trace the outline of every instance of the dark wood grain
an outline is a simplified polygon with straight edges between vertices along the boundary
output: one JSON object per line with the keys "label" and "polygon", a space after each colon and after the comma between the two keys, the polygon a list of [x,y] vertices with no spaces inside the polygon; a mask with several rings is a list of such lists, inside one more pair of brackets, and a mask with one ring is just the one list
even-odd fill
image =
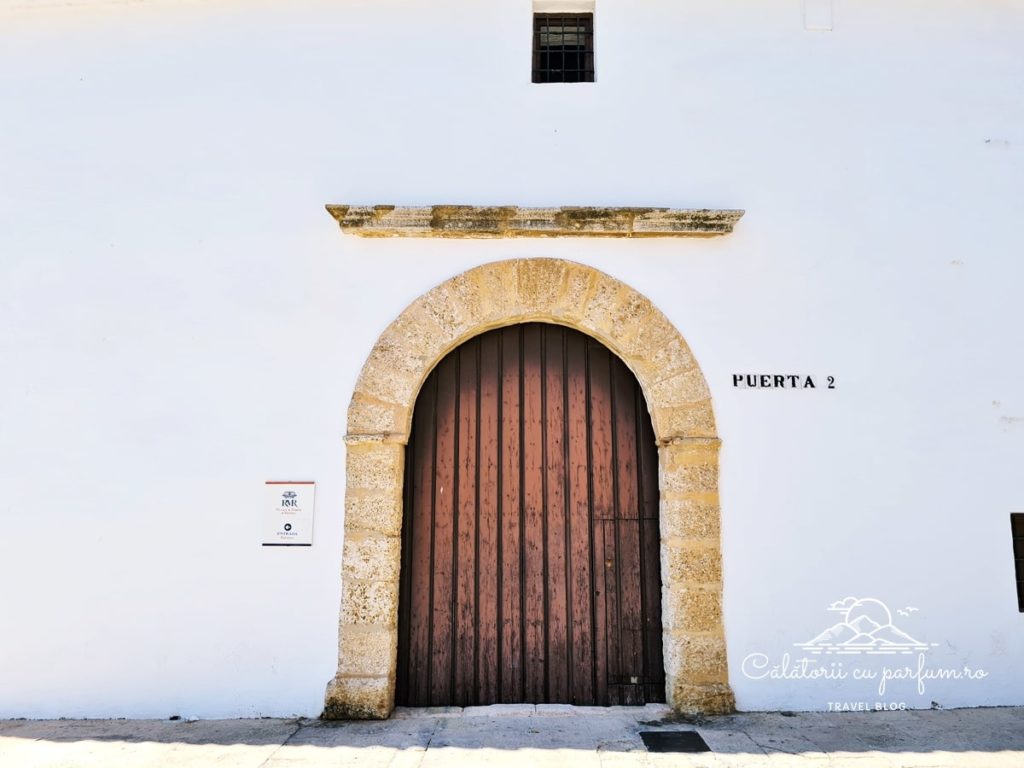
{"label": "dark wood grain", "polygon": [[640,510],[637,469],[637,445],[634,380],[631,373],[622,366],[612,366],[612,392],[615,438],[613,442],[616,477],[616,561],[618,594],[619,670],[622,697],[621,704],[642,704],[637,689],[643,673],[640,566],[640,537],[639,524]]}
{"label": "dark wood grain", "polygon": [[641,510],[641,566],[643,638],[643,674],[646,682],[644,694],[645,701],[660,701],[663,694],[662,612],[661,603],[659,504],[657,452],[646,447],[654,446],[656,442],[644,397],[640,389],[636,387],[636,411],[640,434],[638,457]]}
{"label": "dark wood grain", "polygon": [[501,359],[501,434],[499,438],[501,481],[500,529],[501,533],[501,651],[502,665],[499,671],[501,703],[524,702],[525,661],[523,641],[523,554],[521,525],[522,517],[521,385],[521,326],[515,326],[498,331]]}
{"label": "dark wood grain", "polygon": [[566,339],[566,461],[567,493],[568,587],[570,670],[572,674],[570,697],[572,703],[583,704],[595,701],[594,688],[594,638],[592,588],[592,527],[589,512],[589,477],[590,473],[586,367],[586,338],[579,334],[569,333]]}
{"label": "dark wood grain", "polygon": [[435,473],[432,519],[433,540],[431,561],[423,568],[431,574],[431,599],[429,613],[425,618],[430,624],[430,655],[424,660],[412,660],[412,664],[427,663],[431,682],[427,700],[427,705],[441,705],[450,702],[454,696],[453,649],[454,622],[453,607],[454,584],[453,579],[455,548],[454,514],[456,500],[455,455],[457,424],[456,402],[457,398],[457,357],[448,357],[439,364],[437,386],[434,469]]}
{"label": "dark wood grain", "polygon": [[544,488],[544,433],[542,347],[542,326],[528,325],[523,328],[522,385],[522,442],[523,446],[522,471],[524,562],[524,625],[525,675],[524,696],[527,701],[547,701],[546,680],[546,624],[548,613],[547,575],[545,571],[545,546],[546,530]]}
{"label": "dark wood grain", "polygon": [[499,491],[498,487],[499,437],[499,405],[500,389],[499,338],[497,334],[488,334],[480,338],[479,366],[478,457],[478,502],[476,585],[477,626],[476,631],[476,688],[478,699],[489,703],[499,701],[499,622],[498,615],[500,600],[498,585],[502,565],[499,555]]}
{"label": "dark wood grain", "polygon": [[456,396],[458,404],[458,429],[456,445],[457,467],[455,487],[457,492],[455,526],[457,532],[453,557],[453,569],[456,588],[454,599],[455,623],[453,635],[455,700],[462,705],[475,704],[476,636],[476,592],[477,462],[478,454],[477,437],[478,409],[477,386],[477,354],[480,346],[479,339],[473,339],[457,350],[459,364]]}
{"label": "dark wood grain", "polygon": [[[610,382],[610,355],[606,349],[594,343],[588,343],[589,425],[590,440],[591,528],[593,532],[592,558],[594,579],[593,588],[595,652],[595,700],[602,703],[619,703],[611,700],[608,683],[610,666],[609,653],[617,654],[618,645],[612,633],[617,621],[610,622],[610,611],[616,610],[614,596],[617,592],[614,576],[614,551],[609,553],[605,530],[615,519],[612,446],[613,439]],[[610,542],[614,546],[614,534]]]}
{"label": "dark wood grain", "polygon": [[566,456],[564,329],[554,326],[544,334],[543,356],[544,390],[544,472],[546,536],[544,544],[548,612],[546,624],[547,644],[547,698],[552,701],[569,702],[570,676],[568,625],[569,619],[567,559]]}

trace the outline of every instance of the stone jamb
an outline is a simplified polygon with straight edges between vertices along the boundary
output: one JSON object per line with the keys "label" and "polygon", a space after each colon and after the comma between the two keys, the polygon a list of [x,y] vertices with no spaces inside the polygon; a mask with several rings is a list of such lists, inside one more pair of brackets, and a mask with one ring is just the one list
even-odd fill
{"label": "stone jamb", "polygon": [[486,264],[456,276],[418,298],[381,334],[359,376],[348,413],[345,534],[337,675],[328,685],[323,717],[335,719],[388,718],[394,705],[405,444],[409,437],[413,410],[420,386],[434,366],[450,351],[470,338],[494,327],[537,321],[566,325],[596,338],[621,358],[635,374],[645,394],[659,448],[663,633],[667,701],[679,713],[728,713],[736,706],[729,686],[723,623],[718,480],[719,443],[707,384],[682,336],[650,301],[621,282],[585,265],[554,259],[523,259]]}

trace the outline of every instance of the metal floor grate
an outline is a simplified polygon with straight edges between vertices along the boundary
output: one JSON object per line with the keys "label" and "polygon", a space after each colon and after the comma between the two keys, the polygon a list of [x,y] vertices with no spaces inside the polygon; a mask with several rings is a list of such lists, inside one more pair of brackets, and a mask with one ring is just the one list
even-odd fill
{"label": "metal floor grate", "polygon": [[649,752],[660,753],[690,753],[711,752],[710,748],[697,731],[646,731],[639,734]]}

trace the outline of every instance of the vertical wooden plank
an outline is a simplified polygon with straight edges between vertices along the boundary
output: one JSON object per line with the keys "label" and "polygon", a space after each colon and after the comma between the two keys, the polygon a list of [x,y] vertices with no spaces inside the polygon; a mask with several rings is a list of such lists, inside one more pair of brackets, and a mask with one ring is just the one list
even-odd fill
{"label": "vertical wooden plank", "polygon": [[398,700],[410,706],[426,706],[430,700],[429,665],[422,663],[422,659],[430,658],[430,624],[431,616],[432,566],[431,551],[434,532],[431,512],[434,494],[435,410],[437,391],[437,378],[431,377],[425,384],[417,401],[411,438],[407,469],[411,479],[411,487],[406,489],[405,524],[403,548],[403,575],[408,586],[408,615],[404,614],[408,627],[407,644],[399,647],[409,649],[406,655],[399,654],[399,662],[408,669],[408,697]]}
{"label": "vertical wooden plank", "polygon": [[[611,671],[611,657],[618,653],[610,620],[614,610],[614,596],[617,591],[614,576],[614,508],[612,447],[612,423],[610,377],[610,354],[604,347],[592,340],[587,340],[588,368],[588,390],[590,418],[590,468],[591,523],[594,540],[592,549],[594,646],[594,686],[595,702],[604,705],[619,703],[611,700],[608,682]],[[610,541],[606,536],[606,525],[612,525]]]}
{"label": "vertical wooden plank", "polygon": [[644,695],[644,703],[665,702],[665,677],[664,673],[660,570],[660,538],[657,520],[642,519],[641,537],[643,572],[642,576],[644,608],[643,621],[643,642],[644,676],[648,682]]}
{"label": "vertical wooden plank", "polygon": [[619,674],[623,679],[624,704],[632,705],[640,703],[636,685],[643,675],[643,632],[639,521],[640,513],[637,458],[637,428],[635,402],[635,378],[619,359],[613,358],[612,373],[617,505],[617,546],[619,641]]}
{"label": "vertical wooden plank", "polygon": [[660,520],[656,439],[645,399],[638,383],[634,379],[638,433],[638,456],[641,511],[641,581],[643,588],[643,654],[645,678],[648,682],[644,689],[644,703],[665,701],[665,682],[663,661],[660,560]]}
{"label": "vertical wooden plank", "polygon": [[476,497],[477,487],[477,353],[479,349],[479,339],[472,339],[458,349],[458,395],[457,469],[456,484],[457,493],[456,510],[456,549],[453,556],[455,585],[455,622],[453,630],[454,658],[454,705],[461,706],[476,704],[475,676],[476,666],[476,533],[477,511]]}
{"label": "vertical wooden plank", "polygon": [[638,435],[639,470],[641,491],[641,517],[647,520],[659,521],[659,506],[658,471],[657,442],[647,405],[641,388],[634,378],[632,383],[635,394],[635,406]]}
{"label": "vertical wooden plank", "polygon": [[437,410],[435,440],[435,475],[433,509],[433,527],[434,535],[431,570],[433,584],[430,611],[430,654],[423,662],[429,666],[430,684],[430,705],[449,705],[453,703],[453,658],[452,635],[454,618],[453,613],[454,528],[456,470],[455,463],[457,422],[456,415],[457,382],[456,377],[456,356],[450,355],[437,366]]}
{"label": "vertical wooden plank", "polygon": [[570,674],[569,665],[570,652],[568,635],[569,617],[566,523],[565,386],[564,328],[547,324],[544,328],[544,398],[545,508],[546,532],[545,543],[548,611],[547,620],[547,672],[548,680],[547,701],[554,703],[569,703]]}
{"label": "vertical wooden plank", "polygon": [[498,688],[499,649],[498,634],[500,596],[498,586],[500,569],[498,515],[499,494],[498,481],[499,441],[499,336],[493,333],[480,337],[479,398],[478,517],[477,524],[477,664],[476,675],[478,700],[485,704],[499,701]]}
{"label": "vertical wooden plank", "polygon": [[624,697],[622,703],[628,705],[642,704],[639,687],[644,675],[642,597],[640,555],[640,532],[638,519],[620,519],[616,522],[617,530],[618,607],[619,625],[619,674],[622,678]]}
{"label": "vertical wooden plank", "polygon": [[566,363],[567,420],[568,536],[570,543],[568,569],[570,577],[568,598],[571,608],[570,645],[572,652],[570,662],[573,666],[570,702],[580,705],[594,703],[594,647],[592,557],[592,528],[589,511],[590,499],[589,480],[590,476],[586,352],[587,338],[578,333],[569,333],[567,340]]}
{"label": "vertical wooden plank", "polygon": [[501,585],[501,633],[500,702],[524,702],[524,673],[522,597],[523,593],[521,531],[521,460],[520,439],[521,331],[518,325],[498,331],[501,350],[500,386],[501,390],[500,483],[501,503],[500,507]]}
{"label": "vertical wooden plank", "polygon": [[621,681],[624,677],[624,667],[622,657],[622,629],[620,599],[621,593],[618,581],[619,574],[618,529],[616,519],[606,519],[601,521],[604,550],[604,575],[606,614],[606,660],[607,668],[606,679],[609,705],[623,705]]}
{"label": "vertical wooden plank", "polygon": [[614,445],[616,472],[617,502],[616,506],[618,518],[636,520],[640,515],[640,506],[637,483],[637,429],[635,407],[635,379],[632,374],[619,359],[613,357],[611,366],[614,416]]}
{"label": "vertical wooden plank", "polygon": [[525,677],[524,697],[527,702],[542,702],[546,700],[546,649],[547,577],[544,566],[545,533],[544,528],[544,429],[542,361],[542,339],[539,326],[531,324],[523,327],[522,388],[522,450],[523,538],[524,626]]}

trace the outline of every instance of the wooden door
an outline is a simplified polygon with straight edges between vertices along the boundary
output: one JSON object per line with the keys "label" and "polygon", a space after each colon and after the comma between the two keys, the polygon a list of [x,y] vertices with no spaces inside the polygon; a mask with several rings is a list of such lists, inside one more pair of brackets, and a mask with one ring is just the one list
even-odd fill
{"label": "wooden door", "polygon": [[612,705],[664,701],[661,620],[656,442],[643,395],[633,374],[601,344],[577,331],[554,325],[531,323],[486,332],[451,352],[428,377],[417,400],[406,465],[396,703],[415,706],[532,702]]}

